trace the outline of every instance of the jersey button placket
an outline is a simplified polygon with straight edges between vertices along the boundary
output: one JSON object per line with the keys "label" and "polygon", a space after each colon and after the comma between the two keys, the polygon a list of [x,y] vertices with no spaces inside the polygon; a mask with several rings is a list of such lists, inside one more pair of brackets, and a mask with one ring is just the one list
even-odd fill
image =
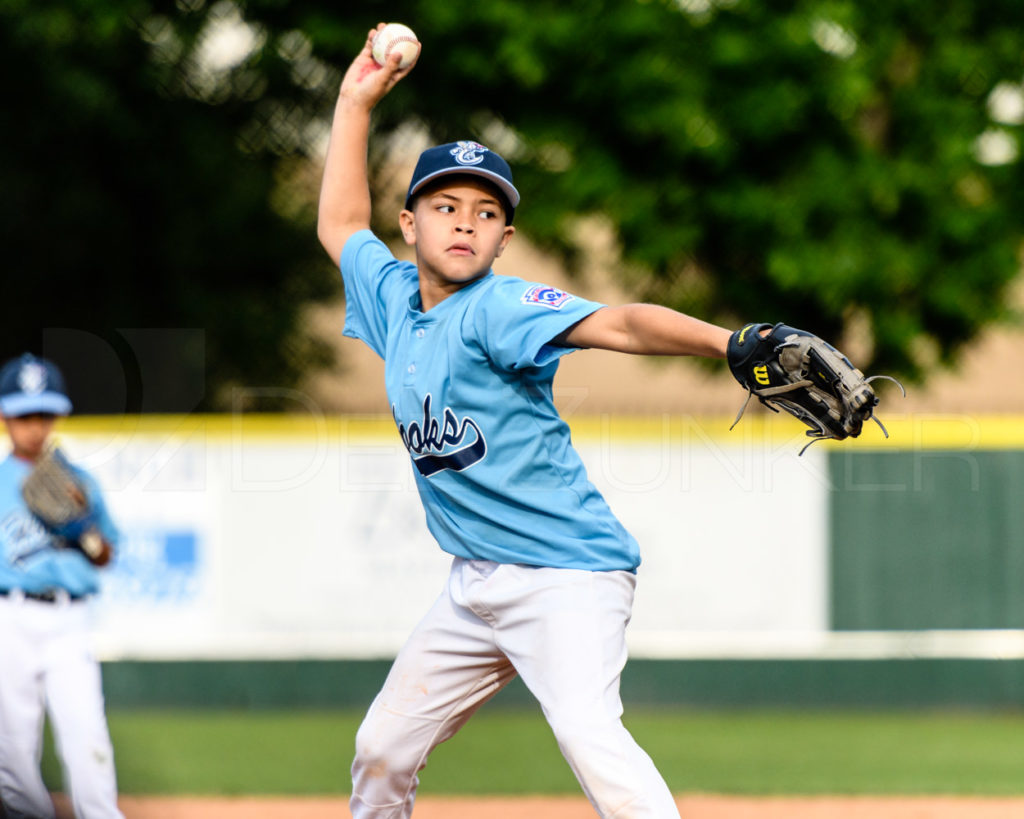
{"label": "jersey button placket", "polygon": [[404,381],[407,385],[411,385],[414,381],[417,370],[417,362],[420,358],[421,342],[426,336],[426,332],[424,328],[420,327],[415,327],[412,332],[413,338],[410,348],[409,362],[406,367],[406,371]]}

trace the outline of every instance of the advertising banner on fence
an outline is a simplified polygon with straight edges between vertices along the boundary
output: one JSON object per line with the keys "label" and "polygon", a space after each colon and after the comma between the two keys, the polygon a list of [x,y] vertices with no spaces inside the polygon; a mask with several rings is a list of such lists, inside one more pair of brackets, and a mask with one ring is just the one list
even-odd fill
{"label": "advertising banner on fence", "polygon": [[[353,658],[391,656],[440,590],[450,561],[428,534],[405,449],[386,422],[351,419],[215,419],[201,417],[71,428],[64,438],[70,454],[99,478],[123,535],[116,563],[105,574],[103,595],[95,602],[97,646],[107,659],[295,658],[302,657]],[[642,434],[625,434],[597,421],[575,437],[591,479],[640,543],[643,557],[629,638],[634,656],[674,656],[733,641],[754,651],[773,640],[816,639],[827,629],[827,473],[824,457],[812,450],[798,459],[793,445],[742,433],[725,443],[694,420],[688,427],[675,419],[646,425]],[[766,531],[787,532],[767,543]],[[788,507],[798,497],[799,516]]]}

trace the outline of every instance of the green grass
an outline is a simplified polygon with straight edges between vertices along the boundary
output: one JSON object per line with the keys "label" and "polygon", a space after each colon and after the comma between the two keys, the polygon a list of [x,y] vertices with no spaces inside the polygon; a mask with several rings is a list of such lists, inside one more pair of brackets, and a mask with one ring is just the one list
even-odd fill
{"label": "green grass", "polygon": [[654,758],[674,791],[701,791],[743,794],[869,794],[1015,794],[1024,793],[1019,764],[1024,755],[1024,718],[1019,714],[976,713],[726,712],[676,714],[666,717],[643,715],[629,722],[636,738]]}
{"label": "green grass", "polygon": [[[1024,715],[1017,713],[971,713],[633,709],[627,713],[627,726],[655,760],[674,792],[696,791],[738,794],[914,794],[1024,794],[1019,760],[1024,759]],[[126,794],[346,794],[354,736],[363,713],[352,711],[235,711],[169,710],[112,710],[108,716],[116,751],[120,790]],[[578,788],[538,710],[493,709],[480,712],[457,737],[436,750],[421,778],[423,794],[577,793]],[[59,771],[50,746],[43,764],[49,785],[59,787]]]}

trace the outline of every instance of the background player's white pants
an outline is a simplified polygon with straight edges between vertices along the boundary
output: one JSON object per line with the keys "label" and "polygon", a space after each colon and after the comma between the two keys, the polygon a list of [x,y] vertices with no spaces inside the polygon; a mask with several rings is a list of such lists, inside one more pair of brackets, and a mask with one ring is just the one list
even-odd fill
{"label": "background player's white pants", "polygon": [[518,673],[539,702],[565,757],[600,816],[627,819],[679,817],[674,800],[650,758],[641,750],[621,722],[620,676],[626,661],[625,630],[631,614],[635,576],[627,572],[596,572],[519,566],[455,559],[446,589],[414,631],[400,653],[357,734],[351,807],[355,819],[404,819],[411,815],[418,777],[432,749],[454,735],[470,716]]}
{"label": "background player's white pants", "polygon": [[118,809],[113,752],[105,719],[100,670],[89,649],[88,608],[84,602],[45,603],[9,596],[0,598],[0,798],[9,817],[53,818],[54,808],[39,771],[45,710],[49,710],[57,751],[63,765],[64,779],[77,819],[124,819]]}

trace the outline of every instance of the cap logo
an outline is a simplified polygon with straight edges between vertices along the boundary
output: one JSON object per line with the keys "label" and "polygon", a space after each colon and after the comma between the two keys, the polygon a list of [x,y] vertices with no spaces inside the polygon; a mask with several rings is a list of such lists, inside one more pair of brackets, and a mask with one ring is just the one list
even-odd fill
{"label": "cap logo", "polygon": [[455,147],[449,151],[459,165],[477,165],[483,162],[484,158],[484,153],[489,150],[484,146],[472,141],[458,141]]}
{"label": "cap logo", "polygon": [[20,370],[18,376],[18,387],[23,393],[34,395],[42,393],[45,389],[47,385],[47,373],[46,369],[43,365],[36,362],[28,362],[23,365]]}

